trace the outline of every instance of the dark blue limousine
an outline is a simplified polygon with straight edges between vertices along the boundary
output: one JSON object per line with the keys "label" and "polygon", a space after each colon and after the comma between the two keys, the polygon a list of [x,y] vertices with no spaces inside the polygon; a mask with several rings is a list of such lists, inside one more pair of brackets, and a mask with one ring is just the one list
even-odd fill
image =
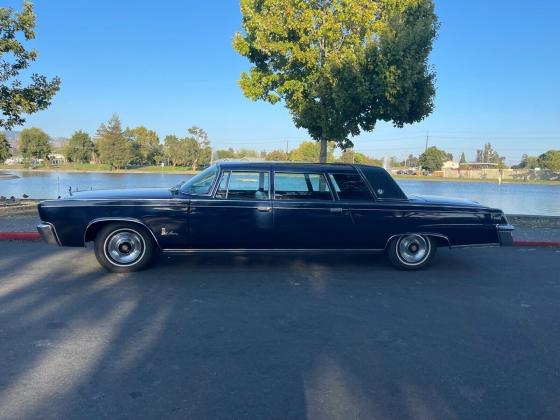
{"label": "dark blue limousine", "polygon": [[37,228],[46,242],[60,245],[79,247],[93,240],[96,258],[108,270],[116,272],[136,271],[147,266],[156,252],[318,252],[339,251],[362,252],[385,251],[394,267],[407,270],[419,269],[431,263],[437,247],[512,245],[512,228],[501,210],[487,207],[473,201],[423,196],[407,196],[384,169],[368,165],[222,162],[212,166],[180,185],[170,188],[131,189],[78,192],[62,199],[43,201],[38,206],[41,221]]}

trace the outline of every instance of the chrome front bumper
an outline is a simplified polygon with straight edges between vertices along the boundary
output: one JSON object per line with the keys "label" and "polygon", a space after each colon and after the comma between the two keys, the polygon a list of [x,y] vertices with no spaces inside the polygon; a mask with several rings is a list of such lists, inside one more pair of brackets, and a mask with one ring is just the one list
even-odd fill
{"label": "chrome front bumper", "polygon": [[512,233],[515,229],[513,225],[508,224],[504,224],[506,225],[497,225],[498,234],[501,247],[502,246],[512,246],[513,244],[513,238]]}
{"label": "chrome front bumper", "polygon": [[41,222],[41,223],[37,225],[37,229],[43,241],[49,244],[60,245],[60,242],[56,233],[56,231],[53,225],[49,223],[45,222]]}

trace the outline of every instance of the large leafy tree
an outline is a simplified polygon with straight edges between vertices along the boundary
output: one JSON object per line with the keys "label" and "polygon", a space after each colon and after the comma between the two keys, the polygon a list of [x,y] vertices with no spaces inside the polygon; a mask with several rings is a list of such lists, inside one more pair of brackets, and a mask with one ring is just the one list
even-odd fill
{"label": "large leafy tree", "polygon": [[135,128],[126,130],[124,135],[131,140],[134,154],[140,164],[147,165],[152,165],[156,163],[156,161],[161,153],[161,147],[157,133],[152,130],[150,130],[143,126],[140,126]]}
{"label": "large leafy tree", "polygon": [[560,172],[560,150],[550,150],[538,156],[538,163],[540,167],[544,169],[548,169],[554,172]]}
{"label": "large leafy tree", "polygon": [[5,134],[4,133],[0,133],[0,162],[3,162],[10,158],[12,154],[11,153],[11,146]]}
{"label": "large leafy tree", "polygon": [[20,152],[25,159],[35,158],[36,159],[48,159],[48,156],[51,152],[50,138],[43,130],[33,127],[34,128],[25,129],[20,132],[19,139],[19,148]]}
{"label": "large leafy tree", "polygon": [[237,33],[232,46],[254,65],[249,72],[243,72],[239,83],[244,95],[253,100],[264,100],[274,104],[282,100],[292,115],[295,125],[307,129],[311,137],[321,143],[320,161],[325,162],[327,158],[327,143],[331,140],[344,149],[352,146],[351,136],[374,129],[377,121],[391,121],[397,126],[420,121],[432,112],[435,75],[427,62],[437,33],[438,23],[432,0],[240,0],[244,33]]}
{"label": "large leafy tree", "polygon": [[2,114],[0,121],[0,128],[9,129],[26,121],[22,114],[30,114],[47,108],[60,86],[60,80],[57,76],[49,81],[45,76],[35,73],[31,74],[29,83],[25,85],[19,76],[21,72],[27,70],[31,62],[37,60],[37,51],[26,49],[21,40],[29,41],[35,38],[35,31],[36,17],[33,11],[33,4],[26,0],[23,4],[23,10],[18,13],[7,7],[0,7],[0,107]]}
{"label": "large leafy tree", "polygon": [[65,146],[63,150],[67,160],[71,162],[86,163],[91,161],[94,150],[94,145],[90,135],[80,130],[74,133]]}
{"label": "large leafy tree", "polygon": [[96,146],[101,163],[108,164],[111,169],[118,169],[126,167],[133,160],[133,153],[131,141],[124,133],[119,117],[116,114],[111,117],[107,124],[102,124],[97,131]]}
{"label": "large leafy tree", "polygon": [[419,163],[422,169],[432,172],[434,171],[441,170],[443,166],[443,164],[447,158],[447,154],[445,151],[441,150],[434,146],[427,149],[424,153],[420,155],[419,159]]}

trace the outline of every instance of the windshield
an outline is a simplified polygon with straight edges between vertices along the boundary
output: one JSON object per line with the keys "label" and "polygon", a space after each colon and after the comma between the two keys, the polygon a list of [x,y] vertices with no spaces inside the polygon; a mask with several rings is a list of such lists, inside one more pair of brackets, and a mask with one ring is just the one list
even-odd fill
{"label": "windshield", "polygon": [[210,193],[210,190],[218,173],[218,168],[215,166],[211,166],[198,174],[184,183],[180,187],[180,192],[184,194],[193,195],[205,195]]}

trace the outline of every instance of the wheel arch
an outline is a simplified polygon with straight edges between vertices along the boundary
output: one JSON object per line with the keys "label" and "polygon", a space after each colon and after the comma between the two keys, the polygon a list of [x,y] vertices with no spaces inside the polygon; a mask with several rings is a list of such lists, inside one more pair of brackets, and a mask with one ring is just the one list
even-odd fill
{"label": "wheel arch", "polygon": [[83,238],[84,245],[88,242],[93,241],[100,230],[105,226],[112,223],[125,223],[140,226],[147,230],[153,238],[154,242],[159,249],[162,249],[154,233],[146,224],[141,221],[137,219],[132,218],[112,217],[106,217],[104,218],[98,218],[91,221],[87,226],[84,233],[84,240]]}
{"label": "wheel arch", "polygon": [[451,247],[451,243],[448,237],[442,234],[430,232],[404,232],[406,233],[396,234],[391,236],[387,239],[384,250],[387,250],[388,246],[392,239],[402,236],[407,235],[420,235],[429,237],[435,241],[437,246],[438,247],[442,246],[446,246]]}

